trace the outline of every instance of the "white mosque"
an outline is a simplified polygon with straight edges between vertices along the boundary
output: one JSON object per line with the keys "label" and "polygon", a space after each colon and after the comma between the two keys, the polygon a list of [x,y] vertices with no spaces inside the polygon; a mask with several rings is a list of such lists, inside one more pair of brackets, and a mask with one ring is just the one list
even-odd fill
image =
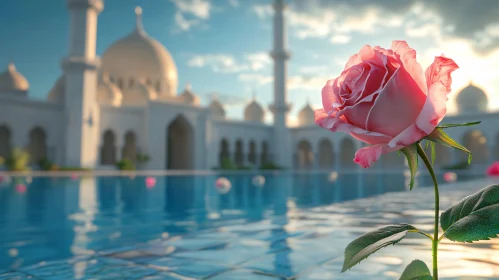
{"label": "white mosque", "polygon": [[[99,59],[96,53],[97,16],[104,9],[103,0],[67,0],[70,17],[70,33],[69,52],[62,61],[63,74],[55,83],[46,101],[31,100],[28,95],[29,83],[16,69],[12,62],[0,76],[0,156],[6,157],[14,147],[26,148],[34,164],[44,157],[62,166],[104,169],[114,168],[116,162],[123,158],[135,159],[138,153],[150,155],[150,160],[144,168],[153,170],[176,169],[209,169],[219,166],[223,157],[231,158],[238,166],[258,166],[268,161],[281,167],[301,169],[329,169],[358,168],[352,161],[354,153],[362,144],[345,134],[329,132],[315,125],[313,109],[308,103],[298,113],[298,127],[291,127],[286,123],[291,105],[287,101],[286,79],[288,54],[286,47],[284,12],[284,0],[275,0],[274,32],[273,49],[270,54],[274,62],[274,102],[268,107],[275,117],[272,125],[263,122],[266,109],[254,99],[244,109],[244,120],[226,119],[223,103],[215,99],[206,107],[200,105],[198,98],[189,84],[178,94],[178,74],[174,59],[163,45],[146,33],[141,21],[142,9],[136,8],[137,20],[135,28],[130,34],[111,45]],[[450,135],[472,150],[475,164],[487,164],[499,157],[499,113],[487,112],[487,94],[472,83],[457,95],[458,115],[446,117],[445,123],[456,123],[481,120],[482,124],[477,127],[449,129]],[[438,149],[437,165],[447,165],[462,162],[463,156],[448,149]],[[403,166],[404,159],[393,153],[384,157],[374,166],[378,168]]]}

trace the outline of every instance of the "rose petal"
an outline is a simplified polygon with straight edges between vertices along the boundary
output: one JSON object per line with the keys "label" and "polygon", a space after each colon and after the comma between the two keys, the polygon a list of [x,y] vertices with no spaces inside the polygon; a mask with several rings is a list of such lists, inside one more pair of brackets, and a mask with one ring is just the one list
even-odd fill
{"label": "rose petal", "polygon": [[358,135],[379,136],[383,136],[385,135],[375,132],[371,132],[355,126],[347,122],[343,115],[338,117],[337,118],[337,114],[333,114],[333,116],[329,115],[322,109],[314,110],[315,119],[315,123],[323,128],[327,129],[333,132],[342,132],[350,134],[350,133],[354,133]]}
{"label": "rose petal", "polygon": [[356,139],[368,144],[372,145],[379,144],[388,144],[393,138],[389,136],[381,134],[377,135],[373,135],[376,133],[360,134],[359,134],[351,132],[350,135]]}
{"label": "rose petal", "polygon": [[429,134],[427,133],[426,133],[422,130],[414,123],[407,128],[402,132],[391,140],[388,144],[389,147],[392,148],[396,146],[408,146],[420,140]]}
{"label": "rose petal", "polygon": [[416,51],[409,46],[406,41],[401,41],[403,40],[397,41],[397,40],[392,42],[391,49],[399,56],[403,66],[415,81],[423,93],[426,94],[427,92],[427,87],[425,84],[425,79],[423,74],[423,70],[421,66],[416,59]]}
{"label": "rose petal", "polygon": [[416,125],[427,134],[430,134],[438,124],[444,117],[447,111],[446,104],[448,99],[447,96],[450,93],[452,80],[451,75],[452,72],[459,68],[457,64],[451,59],[440,56],[435,58],[434,62],[426,69],[426,77],[428,85],[428,94],[427,99],[416,121]]}
{"label": "rose petal", "polygon": [[323,107],[326,112],[332,109],[332,107],[333,103],[337,103],[338,99],[333,90],[332,84],[333,85],[335,81],[336,80],[328,80],[325,86],[323,87],[322,92],[322,99]]}
{"label": "rose petal", "polygon": [[402,146],[398,146],[393,148],[389,148],[386,144],[382,144],[375,145],[363,147],[356,151],[355,156],[353,161],[359,165],[364,168],[368,168],[375,162],[379,159],[381,155],[398,150],[402,148]]}
{"label": "rose petal", "polygon": [[366,125],[366,130],[379,132],[390,136],[395,137],[415,122],[415,121],[422,109],[427,96],[423,93],[407,71],[402,67],[397,70],[393,76],[382,90],[376,99],[367,119]]}

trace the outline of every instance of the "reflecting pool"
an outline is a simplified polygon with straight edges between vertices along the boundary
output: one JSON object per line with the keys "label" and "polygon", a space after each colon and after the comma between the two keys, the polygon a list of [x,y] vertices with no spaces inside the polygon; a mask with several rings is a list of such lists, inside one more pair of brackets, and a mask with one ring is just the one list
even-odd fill
{"label": "reflecting pool", "polygon": [[[386,250],[389,254],[374,256],[348,273],[339,274],[344,247],[357,236],[371,228],[391,223],[411,222],[430,232],[432,221],[432,190],[421,187],[411,193],[406,192],[407,178],[399,173],[344,173],[332,177],[330,173],[277,173],[213,174],[201,176],[63,177],[20,177],[0,182],[0,271],[13,270],[0,279],[13,279],[17,275],[33,275],[41,279],[77,279],[110,273],[109,279],[277,279],[294,276],[303,279],[395,279],[405,262],[412,260],[402,246],[421,244],[424,251],[413,249],[420,260],[430,253],[425,240],[416,235],[409,238],[410,242]],[[490,250],[488,258],[477,254],[462,259],[463,268],[470,262],[495,264],[499,259],[499,254]],[[461,252],[460,246],[447,246],[443,244],[441,258],[447,254],[454,257]],[[430,185],[430,179],[421,175],[418,180],[420,186]],[[474,179],[478,176],[459,176],[459,182]],[[463,188],[460,198],[474,188],[470,186]],[[443,198],[442,204],[453,202],[453,198]],[[490,248],[498,243],[484,243]],[[492,279],[490,272],[482,279]],[[408,258],[396,258],[397,253]],[[130,278],[118,273],[130,273]],[[481,252],[486,249],[472,248]],[[442,265],[444,277],[446,267]]]}

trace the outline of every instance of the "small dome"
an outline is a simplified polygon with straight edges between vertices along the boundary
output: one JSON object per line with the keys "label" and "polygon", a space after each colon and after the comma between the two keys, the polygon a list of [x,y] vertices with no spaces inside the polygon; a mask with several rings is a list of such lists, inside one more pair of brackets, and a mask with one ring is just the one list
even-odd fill
{"label": "small dome", "polygon": [[131,78],[137,81],[142,80],[148,81],[147,84],[154,87],[157,93],[159,98],[173,97],[177,94],[178,78],[177,68],[174,61],[167,49],[159,42],[148,35],[143,28],[141,20],[142,14],[142,9],[137,6],[136,11],[137,22],[135,30],[127,36],[119,40],[113,44],[107,49],[102,57],[102,70],[108,73],[113,81],[118,81],[118,85],[127,81]]}
{"label": "small dome", "polygon": [[101,78],[98,85],[97,97],[97,103],[114,106],[120,106],[122,102],[123,97],[121,92],[117,85],[110,81],[109,76],[105,72]]}
{"label": "small dome", "polygon": [[457,94],[456,100],[458,111],[459,113],[482,112],[487,111],[488,103],[488,99],[486,93],[480,88],[474,85],[470,82],[471,83]]}
{"label": "small dome", "polygon": [[184,91],[180,94],[180,101],[186,104],[193,105],[199,105],[199,99],[193,92],[190,84],[187,84],[185,87]]}
{"label": "small dome", "polygon": [[298,115],[298,125],[301,126],[310,125],[315,123],[315,116],[313,108],[312,108],[308,102],[307,103],[299,112]]}
{"label": "small dome", "polygon": [[15,65],[11,62],[8,66],[8,70],[0,74],[0,92],[15,92],[26,93],[29,89],[29,84],[26,78],[20,73],[16,69]]}
{"label": "small dome", "polygon": [[265,112],[261,105],[257,102],[255,98],[253,98],[253,100],[245,107],[244,114],[244,118],[246,121],[259,122],[264,122]]}
{"label": "small dome", "polygon": [[155,90],[150,86],[143,83],[139,83],[135,85],[122,91],[122,95],[123,97],[122,101],[122,105],[127,106],[146,106],[149,100],[155,100],[157,97]]}
{"label": "small dome", "polygon": [[217,98],[214,98],[210,104],[209,107],[210,115],[212,119],[225,119],[226,112],[223,106],[218,100]]}
{"label": "small dome", "polygon": [[64,75],[61,75],[57,80],[52,88],[49,93],[47,98],[48,100],[49,101],[61,104],[64,103],[65,82]]}

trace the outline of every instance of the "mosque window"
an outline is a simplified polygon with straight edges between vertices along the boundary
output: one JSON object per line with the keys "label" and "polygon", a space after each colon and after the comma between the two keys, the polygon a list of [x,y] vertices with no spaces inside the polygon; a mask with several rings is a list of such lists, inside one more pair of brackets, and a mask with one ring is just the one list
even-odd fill
{"label": "mosque window", "polygon": [[155,88],[156,86],[156,91],[159,92],[160,92],[161,88],[161,84],[159,80],[158,82],[157,80],[156,84]]}
{"label": "mosque window", "polygon": [[120,89],[123,89],[124,83],[122,78],[119,78],[117,84]]}
{"label": "mosque window", "polygon": [[134,86],[134,79],[132,78],[130,78],[129,82],[129,86],[130,88]]}

